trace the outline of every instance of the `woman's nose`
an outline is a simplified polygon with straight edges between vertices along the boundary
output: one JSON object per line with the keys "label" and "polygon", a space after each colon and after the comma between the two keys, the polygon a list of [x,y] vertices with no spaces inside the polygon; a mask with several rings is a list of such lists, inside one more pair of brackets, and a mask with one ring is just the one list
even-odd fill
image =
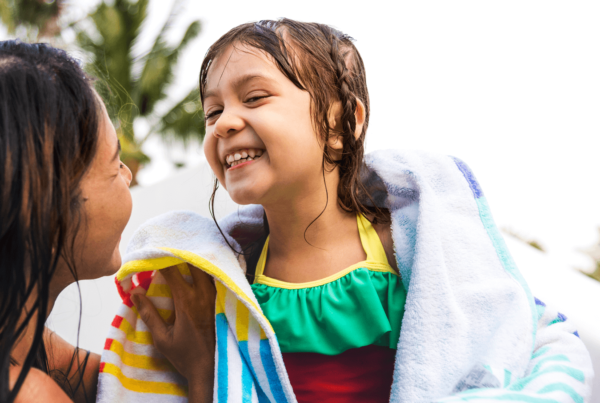
{"label": "woman's nose", "polygon": [[241,131],[245,127],[245,123],[243,119],[235,114],[230,112],[223,112],[215,124],[215,128],[214,133],[215,137],[220,137],[224,138],[235,134]]}
{"label": "woman's nose", "polygon": [[123,164],[125,169],[126,169],[125,176],[125,177],[128,187],[130,187],[132,180],[133,177],[132,172],[129,167],[125,164]]}

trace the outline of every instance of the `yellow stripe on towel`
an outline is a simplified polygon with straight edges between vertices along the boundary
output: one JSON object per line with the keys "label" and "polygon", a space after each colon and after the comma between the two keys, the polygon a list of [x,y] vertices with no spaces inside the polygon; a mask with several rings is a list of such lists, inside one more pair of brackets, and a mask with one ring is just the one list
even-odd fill
{"label": "yellow stripe on towel", "polygon": [[216,305],[215,310],[216,308],[216,314],[225,313],[225,305],[226,295],[228,290],[227,289],[223,284],[219,282],[215,282],[215,286],[217,291],[217,298]]}
{"label": "yellow stripe on towel", "polygon": [[109,350],[114,352],[121,357],[123,364],[131,367],[152,370],[174,372],[176,371],[172,364],[165,358],[158,358],[141,355],[137,355],[124,351],[123,345],[117,340],[113,339]]}
{"label": "yellow stripe on towel", "polygon": [[116,275],[116,277],[119,282],[131,275],[141,272],[157,270],[163,269],[172,266],[176,266],[182,262],[181,259],[174,257],[160,257],[158,258],[144,259],[131,261],[124,264],[119,270]]}
{"label": "yellow stripe on towel", "polygon": [[148,290],[145,296],[152,297],[163,297],[172,298],[172,294],[170,288],[167,284],[159,284],[151,283]]}
{"label": "yellow stripe on towel", "polygon": [[102,372],[110,374],[116,377],[124,387],[130,391],[144,393],[165,394],[186,397],[188,396],[188,387],[183,385],[172,383],[149,381],[139,380],[126,377],[121,371],[121,369],[113,364],[109,363],[105,363]]}
{"label": "yellow stripe on towel", "polygon": [[236,321],[236,329],[238,342],[244,341],[248,341],[249,321],[249,310],[239,299],[237,302],[237,306],[236,310],[237,314]]}
{"label": "yellow stripe on towel", "polygon": [[[156,311],[158,312],[162,319],[166,321],[169,319],[173,312],[173,310],[165,309],[160,309],[155,307]],[[137,318],[140,318],[139,312],[138,312],[136,307],[134,306],[130,308],[133,311]]]}
{"label": "yellow stripe on towel", "polygon": [[[122,317],[121,325],[120,323],[119,329],[125,333],[127,340],[131,341],[136,343],[149,345],[153,344],[153,339],[151,333],[147,331],[136,331],[126,319]],[[136,310],[134,314],[138,315]]]}

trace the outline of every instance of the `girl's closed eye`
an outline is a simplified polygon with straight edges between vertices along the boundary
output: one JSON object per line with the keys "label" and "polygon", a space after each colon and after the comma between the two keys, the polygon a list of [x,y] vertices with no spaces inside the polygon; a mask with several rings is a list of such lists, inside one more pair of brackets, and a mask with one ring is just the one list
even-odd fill
{"label": "girl's closed eye", "polygon": [[216,110],[214,111],[208,112],[206,115],[206,120],[208,120],[216,116],[221,113],[222,113],[222,110]]}
{"label": "girl's closed eye", "polygon": [[265,95],[253,95],[244,102],[247,103],[254,103],[267,98],[271,96],[267,94],[263,94]]}

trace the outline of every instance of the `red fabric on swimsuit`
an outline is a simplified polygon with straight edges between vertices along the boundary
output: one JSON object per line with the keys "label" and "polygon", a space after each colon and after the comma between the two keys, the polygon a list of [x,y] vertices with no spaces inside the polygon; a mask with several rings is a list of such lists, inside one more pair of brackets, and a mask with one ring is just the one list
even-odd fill
{"label": "red fabric on swimsuit", "polygon": [[283,353],[283,359],[294,391],[299,403],[317,402],[336,403],[380,403],[389,402],[390,392],[393,379],[393,373],[396,350],[381,346],[372,345],[348,350],[338,355],[331,356],[315,353]]}

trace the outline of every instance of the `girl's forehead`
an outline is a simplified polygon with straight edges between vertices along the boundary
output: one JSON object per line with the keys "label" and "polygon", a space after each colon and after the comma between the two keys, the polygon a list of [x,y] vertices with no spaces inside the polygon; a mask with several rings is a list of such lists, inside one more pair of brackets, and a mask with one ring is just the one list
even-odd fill
{"label": "girl's forehead", "polygon": [[272,58],[263,51],[259,49],[243,44],[236,43],[228,46],[223,52],[212,61],[207,74],[207,90],[213,88],[239,76],[247,74],[250,72],[257,72],[262,71],[266,75],[273,75],[273,71],[278,69]]}

